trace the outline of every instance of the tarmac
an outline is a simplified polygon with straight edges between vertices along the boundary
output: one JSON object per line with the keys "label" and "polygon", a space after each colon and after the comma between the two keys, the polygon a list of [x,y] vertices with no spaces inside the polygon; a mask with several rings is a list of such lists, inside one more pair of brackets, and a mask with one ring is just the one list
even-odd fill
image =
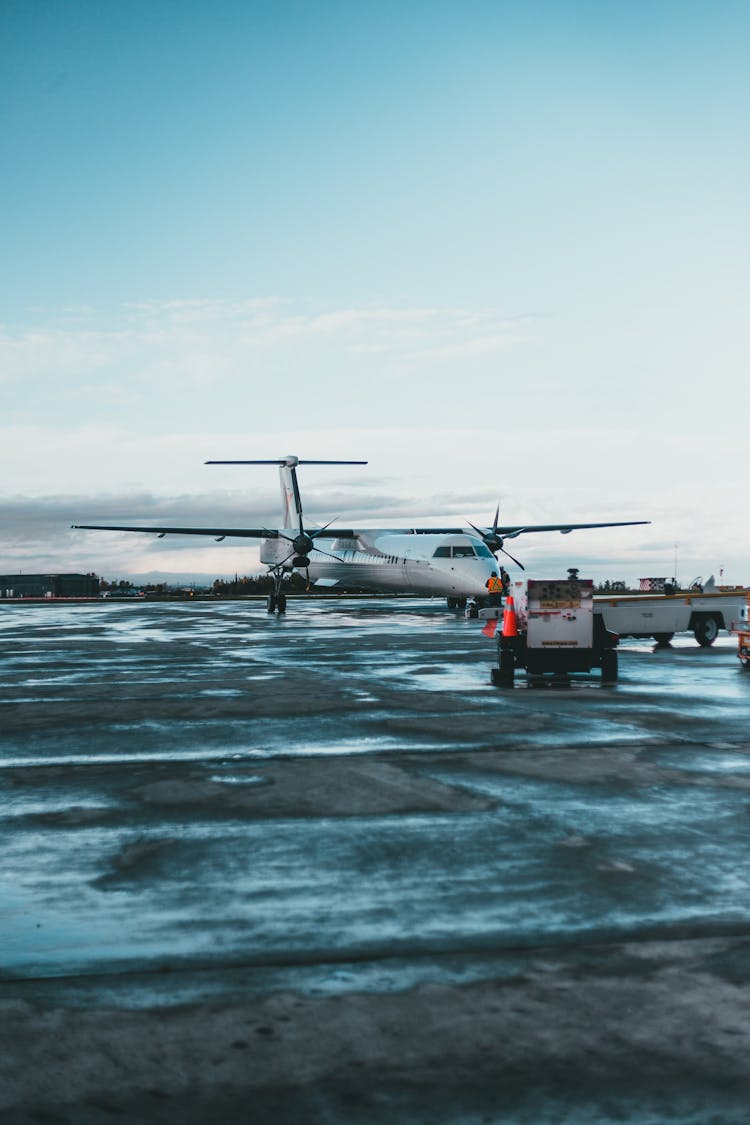
{"label": "tarmac", "polygon": [[747,1122],[750,1099],[750,941],[747,851],[750,778],[750,675],[740,668],[732,636],[704,650],[686,633],[663,650],[646,641],[623,640],[616,687],[582,676],[566,689],[530,687],[520,675],[512,692],[489,684],[495,644],[439,600],[298,600],[278,619],[254,601],[0,606],[0,783],[2,794],[0,892],[0,1122],[172,1122],[473,1123]]}

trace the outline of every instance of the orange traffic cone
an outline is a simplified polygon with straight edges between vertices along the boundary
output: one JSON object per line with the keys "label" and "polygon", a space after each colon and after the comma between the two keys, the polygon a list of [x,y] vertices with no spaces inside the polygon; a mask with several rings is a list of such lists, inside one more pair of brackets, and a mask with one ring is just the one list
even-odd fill
{"label": "orange traffic cone", "polygon": [[505,608],[503,618],[502,637],[518,637],[518,633],[517,620],[513,596],[509,595],[506,600]]}

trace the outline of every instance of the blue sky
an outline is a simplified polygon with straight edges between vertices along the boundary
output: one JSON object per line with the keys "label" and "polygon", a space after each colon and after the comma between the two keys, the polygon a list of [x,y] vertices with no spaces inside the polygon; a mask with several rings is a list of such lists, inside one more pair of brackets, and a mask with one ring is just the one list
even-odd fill
{"label": "blue sky", "polygon": [[299,455],[370,458],[362,477],[309,474],[310,513],[389,523],[398,515],[489,519],[499,496],[508,520],[651,518],[651,529],[529,542],[525,555],[539,568],[571,557],[602,577],[672,572],[675,543],[684,578],[722,568],[733,581],[750,581],[750,527],[745,515],[747,379],[750,8],[745,3],[218,3],[26,3],[0,2],[0,140],[4,157],[0,291],[0,516],[5,527],[5,569],[78,568],[134,573],[155,570],[226,573],[253,565],[248,549],[68,533],[66,523],[114,517],[244,522],[275,520],[277,487],[273,476],[205,469],[205,458]]}

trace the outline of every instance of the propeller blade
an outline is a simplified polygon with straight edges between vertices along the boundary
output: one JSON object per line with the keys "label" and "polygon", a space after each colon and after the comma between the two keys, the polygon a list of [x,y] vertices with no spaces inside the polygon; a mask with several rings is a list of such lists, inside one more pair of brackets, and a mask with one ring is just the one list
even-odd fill
{"label": "propeller blade", "polygon": [[495,515],[492,532],[488,533],[484,532],[470,521],[466,521],[480,537],[487,547],[494,553],[502,549],[503,538],[497,534],[497,521],[499,514],[499,505]]}
{"label": "propeller blade", "polygon": [[498,502],[492,528],[494,537],[497,537],[497,532],[499,517],[499,510],[500,506],[499,502]]}
{"label": "propeller blade", "polygon": [[330,558],[339,563],[342,561],[341,558],[321,549],[322,548],[315,547],[314,550],[318,553]]}
{"label": "propeller blade", "polygon": [[484,541],[487,537],[484,532],[470,521],[467,520],[467,522],[480,537]]}
{"label": "propeller blade", "polygon": [[310,534],[310,539],[314,539],[322,534],[340,517],[336,517],[331,520],[322,527],[315,531],[307,534]]}
{"label": "propeller blade", "polygon": [[509,552],[503,547],[499,549],[510,558],[520,569],[525,570],[525,566]]}

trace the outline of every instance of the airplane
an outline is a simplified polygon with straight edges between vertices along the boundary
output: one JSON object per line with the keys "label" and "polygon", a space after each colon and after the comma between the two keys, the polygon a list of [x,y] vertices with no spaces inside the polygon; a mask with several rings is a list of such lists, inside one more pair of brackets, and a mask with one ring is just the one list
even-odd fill
{"label": "airplane", "polygon": [[[267,599],[267,612],[281,614],[287,610],[283,582],[294,571],[305,571],[309,585],[333,589],[337,586],[380,594],[407,593],[447,597],[449,609],[462,609],[470,598],[476,603],[487,596],[489,578],[499,576],[500,567],[496,556],[502,553],[524,570],[523,564],[506,550],[504,543],[523,534],[555,531],[568,535],[572,530],[640,525],[651,521],[624,521],[597,523],[498,525],[499,505],[491,527],[447,527],[358,529],[331,527],[335,520],[311,532],[305,528],[297,472],[299,465],[365,465],[366,461],[302,460],[295,455],[269,460],[210,460],[207,465],[276,465],[279,469],[282,498],[282,525],[278,528],[208,528],[157,526],[73,525],[74,529],[150,533],[162,538],[168,534],[213,536],[217,543],[227,538],[260,539],[260,561],[267,566],[274,579],[274,589]],[[326,544],[326,550],[315,544],[322,539]]]}

